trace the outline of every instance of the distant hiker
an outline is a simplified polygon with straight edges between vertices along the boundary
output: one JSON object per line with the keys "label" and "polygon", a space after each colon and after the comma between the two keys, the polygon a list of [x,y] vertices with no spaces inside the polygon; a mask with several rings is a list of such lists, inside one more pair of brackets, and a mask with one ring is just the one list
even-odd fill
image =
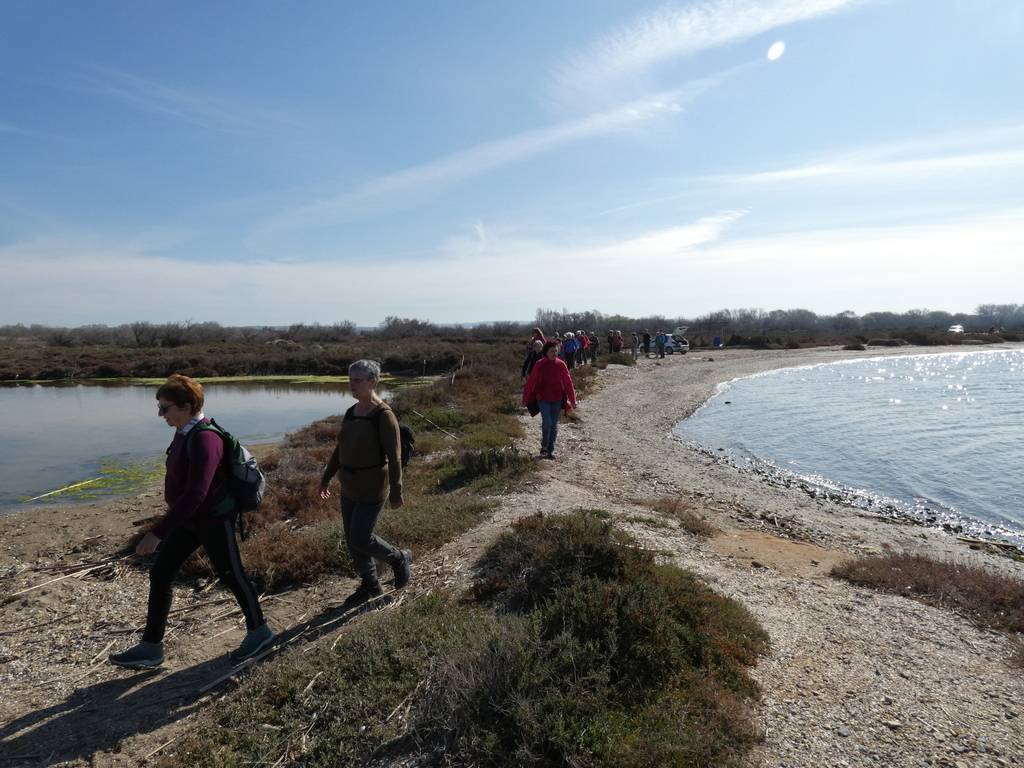
{"label": "distant hiker", "polygon": [[539,341],[543,344],[547,339],[540,328],[533,328],[531,337],[530,341],[527,346],[528,350],[532,350],[534,342]]}
{"label": "distant hiker", "polygon": [[619,353],[622,351],[624,344],[624,340],[621,331],[615,331],[612,338],[610,347],[612,352]]}
{"label": "distant hiker", "polygon": [[346,601],[350,604],[362,603],[383,594],[376,571],[375,558],[388,563],[393,569],[395,589],[404,587],[410,579],[411,551],[397,548],[375,535],[374,528],[388,498],[392,509],[403,507],[400,428],[396,415],[374,390],[380,378],[380,364],[369,360],[359,360],[348,366],[351,393],[358,401],[346,411],[338,435],[337,444],[321,476],[319,496],[324,501],[331,496],[329,485],[334,475],[338,477],[341,514],[346,543],[361,584]]}
{"label": "distant hiker", "polygon": [[631,344],[632,356],[635,361],[638,357],[639,343],[639,338],[637,332],[632,332],[631,337]]}
{"label": "distant hiker", "polygon": [[598,355],[600,346],[599,342],[599,338],[595,330],[589,333],[590,346],[591,362],[596,362]]}
{"label": "distant hiker", "polygon": [[522,368],[521,375],[524,380],[530,374],[535,364],[543,355],[542,351],[544,342],[540,340],[533,340],[531,348],[527,351]]}
{"label": "distant hiker", "polygon": [[655,342],[659,358],[664,358],[668,341],[668,335],[662,330],[660,330],[655,338]]}
{"label": "distant hiker", "polygon": [[157,551],[157,557],[151,568],[147,618],[141,642],[123,652],[110,655],[108,660],[115,665],[133,668],[153,668],[163,663],[163,641],[168,614],[172,603],[172,581],[184,562],[201,546],[220,579],[232,591],[244,615],[248,631],[240,646],[231,653],[231,661],[238,662],[256,655],[274,641],[274,634],[265,622],[255,589],[248,579],[242,566],[235,534],[237,513],[234,500],[228,493],[227,469],[224,463],[224,441],[218,432],[201,427],[211,423],[203,413],[204,395],[200,383],[184,375],[174,374],[157,390],[158,414],[176,432],[167,451],[164,491],[168,511],[137,544],[136,554],[147,555]]}
{"label": "distant hiker", "polygon": [[578,330],[576,334],[576,339],[579,344],[576,355],[576,362],[577,366],[582,366],[587,362],[589,350],[589,339],[582,330]]}
{"label": "distant hiker", "polygon": [[576,407],[576,396],[571,376],[565,362],[558,358],[554,342],[547,342],[543,348],[544,357],[537,362],[523,390],[522,403],[532,411],[536,408],[541,415],[542,438],[540,456],[547,459],[555,459],[554,449],[557,436],[559,418],[563,408],[568,411]]}
{"label": "distant hiker", "polygon": [[608,348],[609,353],[614,352],[613,342],[614,344],[614,335],[615,335],[613,330],[608,330],[606,337]]}
{"label": "distant hiker", "polygon": [[644,352],[645,358],[649,357],[650,352],[651,336],[648,330],[645,329],[642,334],[642,344]]}
{"label": "distant hiker", "polygon": [[578,348],[578,343],[575,338],[575,335],[571,332],[566,332],[565,337],[562,343],[562,358],[569,369],[573,368],[575,364],[575,355]]}

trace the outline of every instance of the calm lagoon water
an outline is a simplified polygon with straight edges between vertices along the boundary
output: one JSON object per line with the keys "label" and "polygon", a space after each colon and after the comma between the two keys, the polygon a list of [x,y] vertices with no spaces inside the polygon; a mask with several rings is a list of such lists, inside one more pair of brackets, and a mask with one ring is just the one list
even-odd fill
{"label": "calm lagoon water", "polygon": [[758,470],[779,482],[805,484],[821,493],[838,494],[857,505],[977,535],[997,536],[1024,543],[1024,349],[1002,349],[946,354],[874,358],[775,371],[726,383],[702,408],[675,428],[675,435]]}
{"label": "calm lagoon water", "polygon": [[[0,387],[0,514],[28,506],[21,500],[71,484],[95,478],[116,468],[153,466],[161,461],[174,432],[157,416],[154,386],[110,385],[47,386]],[[205,412],[246,444],[258,444],[279,441],[285,433],[327,416],[341,413],[354,402],[344,384],[210,384],[205,386]],[[62,496],[45,498],[42,503],[62,501]]]}

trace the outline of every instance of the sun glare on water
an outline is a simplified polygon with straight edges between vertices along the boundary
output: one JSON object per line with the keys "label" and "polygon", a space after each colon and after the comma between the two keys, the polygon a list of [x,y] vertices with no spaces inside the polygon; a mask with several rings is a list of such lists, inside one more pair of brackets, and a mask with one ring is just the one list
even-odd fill
{"label": "sun glare on water", "polygon": [[768,60],[773,61],[778,60],[783,54],[785,50],[785,43],[782,41],[778,41],[771,45],[767,53]]}

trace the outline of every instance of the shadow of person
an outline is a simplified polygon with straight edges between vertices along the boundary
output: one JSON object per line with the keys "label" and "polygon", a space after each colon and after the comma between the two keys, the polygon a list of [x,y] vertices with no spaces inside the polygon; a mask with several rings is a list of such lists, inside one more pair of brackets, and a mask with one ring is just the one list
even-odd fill
{"label": "shadow of person", "polygon": [[124,676],[78,688],[62,701],[28,713],[0,727],[0,758],[5,766],[38,766],[78,759],[87,759],[98,752],[115,748],[124,738],[150,733],[189,714],[203,704],[224,681],[302,641],[309,642],[346,624],[360,614],[390,603],[390,593],[370,602],[352,605],[350,601],[324,611],[305,622],[280,633],[273,646],[254,659],[234,667],[226,654],[189,667],[168,672],[163,670],[125,671]]}

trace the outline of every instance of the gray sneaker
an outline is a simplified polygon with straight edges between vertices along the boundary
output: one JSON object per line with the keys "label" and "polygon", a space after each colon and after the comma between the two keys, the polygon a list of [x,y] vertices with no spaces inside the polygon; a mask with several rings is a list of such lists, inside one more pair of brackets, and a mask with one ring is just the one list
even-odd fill
{"label": "gray sneaker", "polygon": [[232,663],[239,663],[256,655],[270,645],[275,639],[275,635],[266,623],[248,632],[239,647],[229,655]]}
{"label": "gray sneaker", "polygon": [[403,588],[409,582],[411,574],[411,569],[412,555],[410,550],[401,550],[400,555],[400,560],[393,565],[394,575],[394,585],[396,589]]}
{"label": "gray sneaker", "polygon": [[150,669],[159,667],[165,660],[161,643],[142,641],[141,642],[122,652],[109,655],[108,659],[111,664],[122,667],[138,669]]}

